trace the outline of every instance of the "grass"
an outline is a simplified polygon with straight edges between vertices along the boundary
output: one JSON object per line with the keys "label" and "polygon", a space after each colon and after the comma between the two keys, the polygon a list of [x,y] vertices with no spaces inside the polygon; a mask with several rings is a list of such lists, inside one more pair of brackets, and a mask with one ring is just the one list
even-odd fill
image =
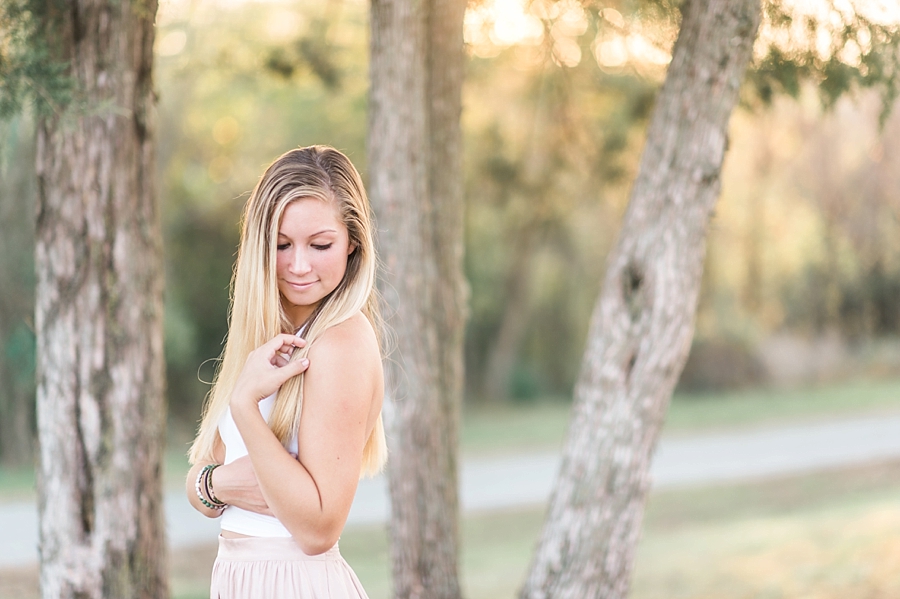
{"label": "grass", "polygon": [[[0,467],[0,503],[20,501],[30,501],[35,499],[35,468],[25,467],[14,468],[6,467]],[[174,488],[182,486],[184,482],[184,477],[188,469],[188,461],[182,449],[175,450],[170,448],[164,456],[163,471],[163,481],[165,488]]]}
{"label": "grass", "polygon": [[[887,464],[745,484],[652,493],[636,560],[631,599],[798,597],[839,598],[900,596],[900,581],[895,574],[900,552],[900,505],[895,501],[900,488],[900,463]],[[470,516],[463,520],[461,577],[468,599],[513,599],[523,581],[543,518],[543,509],[526,509]],[[342,552],[357,573],[372,599],[386,599],[390,596],[386,535],[381,528],[347,529],[341,542]]]}
{"label": "grass", "polygon": [[900,380],[858,380],[827,386],[789,390],[754,390],[715,395],[676,395],[667,416],[666,430],[678,433],[723,428],[744,427],[765,424],[799,422],[852,415],[900,410]]}
{"label": "grass", "polygon": [[[900,597],[900,579],[895,575],[900,556],[900,462],[750,483],[654,492],[650,498],[636,561],[631,599],[744,599],[802,597],[825,599]],[[677,396],[667,417],[666,434],[679,434],[900,410],[900,381],[860,381],[827,387],[789,391],[757,391],[704,396]],[[523,580],[543,518],[543,508],[536,508],[468,515],[461,524],[461,579],[468,599],[512,599]],[[514,407],[467,409],[460,443],[466,456],[480,456],[558,448],[564,436],[570,409],[565,402],[540,402]],[[384,527],[347,527],[341,541],[342,551],[373,599],[390,597],[388,544]],[[174,599],[196,599],[208,597],[208,578],[216,547],[210,545],[174,551],[169,560]],[[0,571],[0,597],[37,598],[37,568]],[[27,470],[0,470],[0,499],[33,497],[33,474]],[[166,485],[180,485],[186,463],[181,451],[170,451],[166,461]]]}
{"label": "grass", "polygon": [[[760,425],[795,422],[900,410],[900,380],[864,380],[813,388],[786,390],[758,390],[710,394],[681,394],[674,397],[667,413],[664,434],[687,434],[714,430],[742,428]],[[460,446],[465,455],[484,455],[555,449],[560,447],[569,423],[570,403],[561,400],[551,402],[537,402],[512,406],[508,405],[466,408]]]}
{"label": "grass", "polygon": [[34,499],[35,479],[34,468],[18,468],[0,467],[0,501],[15,501],[30,500]]}
{"label": "grass", "polygon": [[[900,555],[900,461],[747,483],[659,491],[650,495],[635,563],[631,599],[783,599],[798,597],[827,599],[900,597],[900,579],[895,574]],[[467,599],[513,599],[524,578],[543,518],[543,507],[467,515],[461,525],[461,579]],[[383,526],[348,527],[341,540],[342,552],[356,572],[372,599],[390,598],[389,556],[386,531]],[[208,580],[216,548],[212,544],[174,551],[170,557],[173,599],[198,599],[208,597]],[[37,598],[37,568],[0,571],[0,597]]]}
{"label": "grass", "polygon": [[[825,599],[900,597],[900,579],[895,574],[900,555],[900,463],[895,462],[757,482],[655,492],[650,497],[635,563],[631,599],[783,599],[799,597]],[[513,599],[524,578],[543,517],[543,508],[537,508],[471,515],[462,520],[461,579],[467,599]],[[348,527],[341,540],[342,552],[356,572],[372,599],[387,599],[390,595],[389,561],[384,527]],[[170,556],[173,599],[199,599],[208,597],[209,574],[216,550],[213,545],[177,550]],[[37,568],[0,571],[0,597],[37,598]]]}

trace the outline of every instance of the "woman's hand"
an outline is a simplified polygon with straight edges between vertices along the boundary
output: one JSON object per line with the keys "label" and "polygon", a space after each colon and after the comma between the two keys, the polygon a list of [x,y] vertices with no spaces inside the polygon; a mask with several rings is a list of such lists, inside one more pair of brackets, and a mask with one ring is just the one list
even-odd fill
{"label": "woman's hand", "polygon": [[249,456],[244,456],[228,464],[217,467],[212,474],[212,482],[215,494],[219,500],[242,509],[266,515],[273,515],[260,489],[257,477]]}
{"label": "woman's hand", "polygon": [[309,362],[307,358],[291,361],[290,357],[295,349],[305,346],[305,340],[291,334],[280,334],[250,353],[235,385],[231,399],[232,407],[237,401],[242,407],[249,402],[255,404],[274,393],[289,379],[300,374],[307,369]]}

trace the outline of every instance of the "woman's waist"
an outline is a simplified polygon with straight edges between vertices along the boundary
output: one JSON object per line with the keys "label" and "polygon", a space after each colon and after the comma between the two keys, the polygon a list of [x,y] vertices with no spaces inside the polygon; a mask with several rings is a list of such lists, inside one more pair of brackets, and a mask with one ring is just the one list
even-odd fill
{"label": "woman's waist", "polygon": [[275,538],[290,538],[291,534],[287,529],[276,517],[257,513],[242,509],[235,506],[228,506],[220,518],[220,525],[223,532],[228,532],[230,538],[254,537]]}
{"label": "woman's waist", "polygon": [[260,537],[256,536],[226,537],[223,532],[219,537],[218,560],[233,561],[305,561],[338,560],[342,559],[337,543],[326,552],[316,555],[309,555],[304,552],[292,537]]}

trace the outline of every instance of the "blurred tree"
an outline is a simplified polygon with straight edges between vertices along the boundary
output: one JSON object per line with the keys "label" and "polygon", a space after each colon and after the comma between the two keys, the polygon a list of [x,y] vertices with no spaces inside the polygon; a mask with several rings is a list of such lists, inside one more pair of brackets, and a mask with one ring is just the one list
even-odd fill
{"label": "blurred tree", "polygon": [[[626,597],[648,484],[649,465],[671,394],[686,360],[693,330],[709,223],[719,192],[721,168],[727,145],[727,127],[754,44],[762,13],[760,0],[689,0],[681,5],[682,22],[666,77],[653,114],[639,172],[615,248],[609,256],[602,291],[595,308],[575,400],[574,412],[561,468],[537,551],[521,597]],[[831,38],[833,56],[842,66],[820,61],[822,95],[829,103],[857,82],[862,85],[875,85],[865,70],[877,63],[888,101],[894,96],[898,81],[900,33],[862,19],[853,19],[841,13],[846,8],[833,5],[821,28],[833,27],[835,13],[848,25]],[[856,57],[856,68],[846,65],[838,55],[853,43],[864,55]],[[763,77],[783,78],[797,70],[787,61]],[[813,46],[819,29],[814,18],[803,23]],[[798,52],[792,65],[802,65],[809,52]],[[859,45],[865,36],[877,42]]]}
{"label": "blurred tree", "polygon": [[30,114],[20,114],[0,124],[0,225],[4,231],[0,238],[0,340],[0,460],[3,464],[15,466],[33,466],[35,425],[34,378],[34,340],[33,319],[34,297],[34,208],[36,191],[34,165],[34,124]]}
{"label": "blurred tree", "polygon": [[28,7],[34,26],[25,37],[37,53],[53,59],[48,63],[62,65],[72,102],[55,102],[42,92],[47,88],[25,74],[26,86],[44,102],[38,102],[37,147],[38,202],[36,236],[37,420],[41,455],[38,477],[40,522],[41,594],[46,598],[110,597],[159,599],[168,596],[161,488],[161,456],[164,433],[161,243],[155,189],[152,66],[156,1],[83,1],[61,4],[33,2]]}
{"label": "blurred tree", "polygon": [[682,5],[683,20],[665,82],[653,114],[639,172],[616,246],[610,255],[602,291],[593,316],[562,465],[539,544],[521,596],[525,598],[552,597],[626,597],[649,478],[649,465],[669,399],[688,354],[702,272],[708,222],[719,193],[720,171],[726,148],[727,126],[750,58],[760,19],[760,0],[691,0]]}
{"label": "blurred tree", "polygon": [[387,308],[386,319],[396,338],[396,349],[387,363],[389,444],[391,461],[388,471],[392,508],[390,525],[395,598],[460,598],[458,574],[458,508],[457,473],[458,432],[463,386],[463,345],[465,290],[462,267],[463,237],[462,158],[460,119],[464,61],[463,32],[464,0],[434,0],[412,3],[401,0],[374,0],[371,4],[370,107],[368,149],[370,194],[379,220],[382,258],[386,268],[382,288]]}
{"label": "blurred tree", "polygon": [[[482,168],[491,185],[472,191],[477,201],[493,200],[503,208],[507,216],[502,233],[509,258],[501,289],[494,291],[502,299],[498,327],[487,339],[479,339],[487,348],[485,366],[472,372],[473,377],[483,373],[480,397],[489,401],[506,400],[517,390],[520,394],[527,391],[513,388],[516,369],[521,359],[521,348],[534,319],[533,296],[539,272],[535,267],[540,248],[568,242],[567,220],[579,207],[583,193],[570,180],[575,179],[586,189],[593,182],[595,190],[601,186],[597,180],[585,175],[590,172],[590,163],[597,160],[594,140],[590,138],[575,104],[573,84],[568,73],[552,62],[550,48],[545,46],[547,53],[542,66],[535,73],[534,107],[524,145],[514,156],[497,142],[488,146]],[[494,220],[493,236],[500,232]],[[492,127],[493,137],[499,137],[499,131]],[[491,286],[497,288],[497,282],[491,280]],[[495,198],[488,196],[493,191]]]}
{"label": "blurred tree", "polygon": [[[524,60],[514,48],[489,59],[475,58],[479,66],[469,71],[470,120],[485,120],[466,142],[469,167],[467,191],[467,274],[472,286],[472,313],[467,332],[467,374],[470,395],[485,402],[549,393],[569,395],[584,334],[584,325],[598,288],[585,282],[600,279],[599,256],[606,252],[619,216],[619,187],[631,170],[634,151],[627,138],[645,124],[648,101],[656,92],[656,81],[600,73],[585,60],[574,69],[555,63],[551,44],[540,44]],[[491,94],[507,96],[497,100],[508,108],[500,113],[490,104],[473,101]]]}
{"label": "blurred tree", "polygon": [[794,202],[807,209],[810,235],[796,272],[775,282],[775,300],[784,312],[779,324],[785,330],[809,337],[835,335],[860,349],[867,343],[900,335],[900,304],[886,299],[900,290],[900,224],[896,194],[892,192],[900,181],[897,174],[900,157],[896,140],[900,129],[900,115],[894,114],[881,127],[877,127],[878,113],[883,108],[874,96],[866,93],[853,102],[843,101],[832,111],[822,114],[797,111],[790,123],[803,143],[791,161],[788,178],[780,195],[796,196]]}

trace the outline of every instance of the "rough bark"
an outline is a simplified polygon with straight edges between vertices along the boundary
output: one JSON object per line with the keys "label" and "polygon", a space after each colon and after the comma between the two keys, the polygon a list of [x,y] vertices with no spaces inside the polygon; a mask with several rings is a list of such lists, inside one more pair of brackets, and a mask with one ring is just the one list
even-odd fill
{"label": "rough bark", "polygon": [[161,452],[164,434],[161,235],[154,186],[152,55],[156,1],[80,0],[62,4],[44,28],[58,58],[67,62],[81,100],[62,113],[39,121],[37,142],[38,204],[36,227],[36,268],[37,400],[40,465],[38,475],[40,524],[41,595],[46,598],[164,598],[168,596],[164,530],[161,506]]}
{"label": "rough bark", "polygon": [[685,361],[691,341],[709,220],[719,193],[721,166],[727,144],[727,126],[749,58],[760,18],[759,0],[690,0],[683,4],[683,22],[667,77],[656,103],[639,172],[616,246],[609,257],[603,287],[591,321],[588,342],[575,395],[575,405],[560,472],[536,553],[521,595],[525,598],[626,598],[649,483],[648,468],[671,394]]}
{"label": "rough bark", "polygon": [[372,19],[369,145],[369,191],[378,217],[380,249],[385,268],[382,284],[388,324],[396,344],[387,366],[388,395],[387,421],[390,456],[388,471],[392,508],[390,529],[395,596],[401,598],[455,598],[461,596],[457,574],[458,544],[457,444],[463,377],[464,283],[462,267],[462,188],[460,114],[464,58],[462,29],[465,0],[372,0]]}

